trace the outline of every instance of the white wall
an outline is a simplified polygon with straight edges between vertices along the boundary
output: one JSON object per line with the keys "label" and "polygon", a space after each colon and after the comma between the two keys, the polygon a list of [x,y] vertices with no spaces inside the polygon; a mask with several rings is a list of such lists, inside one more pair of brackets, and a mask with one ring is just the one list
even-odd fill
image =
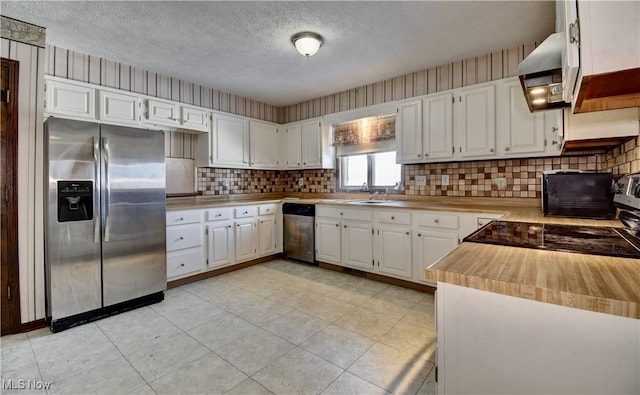
{"label": "white wall", "polygon": [[43,127],[43,82],[45,55],[43,48],[2,38],[0,48],[2,57],[19,61],[18,126],[18,245],[21,318],[22,323],[45,318],[44,271],[44,242],[43,213],[44,207],[43,150],[44,146]]}

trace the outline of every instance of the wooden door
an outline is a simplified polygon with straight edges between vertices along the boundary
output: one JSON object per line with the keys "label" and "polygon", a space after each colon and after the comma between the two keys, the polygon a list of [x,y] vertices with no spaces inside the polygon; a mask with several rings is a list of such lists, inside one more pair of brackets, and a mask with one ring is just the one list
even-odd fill
{"label": "wooden door", "polygon": [[0,264],[1,268],[1,335],[19,332],[21,326],[20,311],[19,288],[17,205],[17,154],[18,86],[18,74],[19,62],[2,58],[1,63],[1,103],[0,110],[2,114],[1,121],[1,147],[0,158],[2,175],[1,180],[2,195],[1,202],[1,248]]}

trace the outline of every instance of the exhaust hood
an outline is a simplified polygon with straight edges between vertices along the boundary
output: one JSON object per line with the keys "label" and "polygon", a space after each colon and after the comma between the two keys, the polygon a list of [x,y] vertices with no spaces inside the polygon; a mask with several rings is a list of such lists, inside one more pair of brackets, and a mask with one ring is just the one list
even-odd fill
{"label": "exhaust hood", "polygon": [[570,103],[565,102],[563,92],[565,88],[565,81],[563,81],[563,58],[562,53],[565,42],[565,37],[563,32],[552,34],[546,39],[528,56],[518,65],[518,71],[519,77],[527,103],[531,112],[542,110],[555,109],[570,106]]}

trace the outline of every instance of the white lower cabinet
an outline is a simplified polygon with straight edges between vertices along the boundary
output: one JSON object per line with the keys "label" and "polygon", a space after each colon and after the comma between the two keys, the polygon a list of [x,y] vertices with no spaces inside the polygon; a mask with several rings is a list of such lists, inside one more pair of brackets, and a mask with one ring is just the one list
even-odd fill
{"label": "white lower cabinet", "polygon": [[418,282],[433,285],[435,284],[424,279],[424,274],[426,269],[455,249],[458,245],[459,236],[457,232],[437,230],[425,228],[420,228],[416,231],[414,239],[415,249],[414,249],[416,273],[414,280]]}
{"label": "white lower cabinet", "polygon": [[254,218],[236,219],[235,226],[235,230],[234,234],[235,238],[235,257],[237,262],[240,262],[250,260],[257,256],[256,236],[257,230],[256,222]]}
{"label": "white lower cabinet", "polygon": [[202,250],[200,247],[185,249],[167,253],[167,279],[175,279],[187,276],[188,275],[194,274],[202,270],[202,259],[203,261]]}
{"label": "white lower cabinet", "polygon": [[167,278],[173,280],[197,273],[203,269],[203,262],[204,264],[201,231],[202,226],[201,221],[202,214],[197,210],[187,210],[185,211],[175,211],[166,213],[166,222]]}
{"label": "white lower cabinet", "polygon": [[337,264],[341,264],[341,237],[340,220],[327,218],[316,218],[316,259],[323,262]]}
{"label": "white lower cabinet", "polygon": [[342,264],[349,267],[364,270],[371,271],[373,267],[373,228],[371,222],[359,221],[353,221],[343,220],[342,225],[341,246]]}
{"label": "white lower cabinet", "polygon": [[214,269],[227,266],[234,263],[234,227],[232,221],[218,221],[205,224],[205,233],[207,236],[207,252],[206,265],[208,269]]}
{"label": "white lower cabinet", "polygon": [[274,254],[277,252],[277,241],[276,220],[274,215],[267,216],[261,216],[258,220],[258,256],[262,256]]}
{"label": "white lower cabinet", "polygon": [[380,225],[376,231],[376,240],[375,244],[376,248],[376,261],[377,271],[381,274],[404,279],[411,280],[413,275],[412,262],[412,247],[411,229],[406,227],[387,225]]}

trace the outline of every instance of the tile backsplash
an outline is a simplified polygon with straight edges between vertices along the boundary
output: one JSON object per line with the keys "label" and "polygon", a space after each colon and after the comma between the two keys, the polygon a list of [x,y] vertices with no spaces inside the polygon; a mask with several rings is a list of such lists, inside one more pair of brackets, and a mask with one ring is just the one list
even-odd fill
{"label": "tile backsplash", "polygon": [[[242,169],[198,168],[198,191],[205,195],[220,195],[279,192],[326,193],[332,193],[336,191],[335,170],[298,170],[286,171],[264,170]],[[300,178],[304,179],[301,186]]]}
{"label": "tile backsplash", "polygon": [[619,176],[633,172],[640,172],[640,136],[616,147],[602,155],[602,171],[611,171],[615,176]]}

